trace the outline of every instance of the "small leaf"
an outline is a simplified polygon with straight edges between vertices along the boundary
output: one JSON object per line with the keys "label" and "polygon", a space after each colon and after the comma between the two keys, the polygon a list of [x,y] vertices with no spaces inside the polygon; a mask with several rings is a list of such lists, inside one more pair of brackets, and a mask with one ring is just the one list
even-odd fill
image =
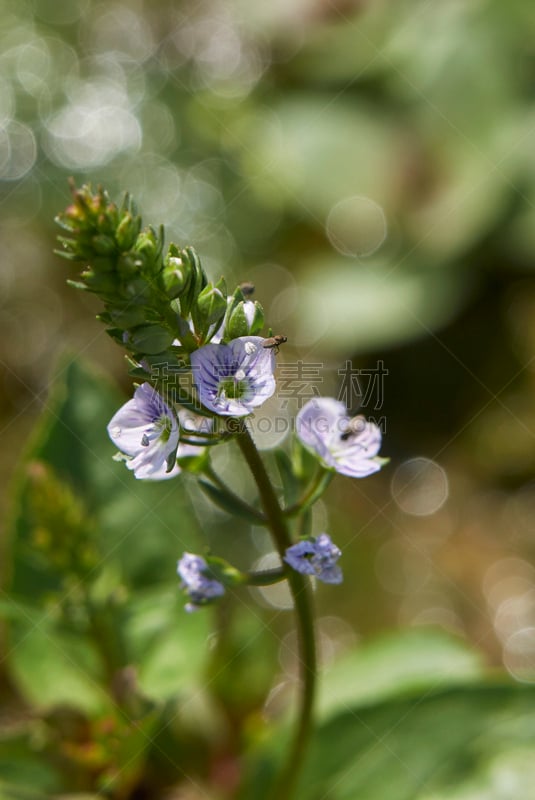
{"label": "small leaf", "polygon": [[280,448],[274,451],[274,456],[281,480],[286,505],[292,505],[300,497],[301,482],[294,473],[291,459],[285,451]]}
{"label": "small leaf", "polygon": [[231,515],[238,516],[246,520],[250,523],[256,525],[265,521],[263,515],[245,504],[240,502],[238,498],[226,493],[217,487],[205,480],[200,480],[199,484],[203,490],[214,504]]}

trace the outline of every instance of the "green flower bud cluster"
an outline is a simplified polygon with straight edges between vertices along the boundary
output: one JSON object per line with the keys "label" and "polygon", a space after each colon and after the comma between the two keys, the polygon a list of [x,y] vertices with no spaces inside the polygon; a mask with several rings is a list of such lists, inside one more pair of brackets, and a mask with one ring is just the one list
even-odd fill
{"label": "green flower bud cluster", "polygon": [[77,288],[97,294],[104,303],[104,309],[98,318],[108,326],[107,332],[129,352],[132,375],[146,379],[156,365],[167,364],[178,370],[187,368],[189,354],[212,340],[226,342],[241,336],[258,334],[264,325],[264,313],[259,303],[249,298],[255,288],[245,283],[228,297],[225,279],[210,283],[195,250],[190,247],[180,248],[172,242],[164,252],[164,229],[142,228],[142,220],[130,198],[126,196],[120,208],[111,202],[106,192],[100,188],[94,194],[89,186],[78,188],[72,183],[73,202],[57,219],[58,224],[69,234],[58,237],[62,248],[58,253],[73,262],[84,264],[79,280],[69,282]]}
{"label": "green flower bud cluster", "polygon": [[176,335],[176,322],[161,284],[160,275],[162,268],[163,228],[157,232],[151,228],[142,230],[142,221],[128,195],[120,208],[110,201],[106,193],[100,188],[94,195],[88,185],[78,189],[72,184],[73,203],[57,218],[58,224],[70,235],[58,237],[62,248],[59,254],[72,261],[84,264],[79,280],[69,282],[76,287],[96,294],[103,300],[105,311],[98,317],[109,326],[108,333],[136,356],[150,355],[164,351],[170,347]]}

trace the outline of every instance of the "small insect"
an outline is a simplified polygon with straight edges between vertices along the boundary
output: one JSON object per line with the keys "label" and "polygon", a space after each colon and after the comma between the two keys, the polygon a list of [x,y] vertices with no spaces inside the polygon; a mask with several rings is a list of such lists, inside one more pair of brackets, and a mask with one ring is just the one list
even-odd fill
{"label": "small insect", "polygon": [[287,342],[287,337],[279,334],[265,339],[262,344],[262,347],[266,349],[274,349],[275,354],[278,354],[280,345],[281,345]]}
{"label": "small insect", "polygon": [[365,417],[361,415],[358,415],[350,419],[346,430],[341,434],[340,439],[344,441],[349,440],[353,436],[355,436],[364,431],[366,427],[366,421]]}
{"label": "small insect", "polygon": [[239,285],[240,289],[245,298],[249,298],[253,295],[255,291],[255,287],[253,283],[249,282],[244,282]]}

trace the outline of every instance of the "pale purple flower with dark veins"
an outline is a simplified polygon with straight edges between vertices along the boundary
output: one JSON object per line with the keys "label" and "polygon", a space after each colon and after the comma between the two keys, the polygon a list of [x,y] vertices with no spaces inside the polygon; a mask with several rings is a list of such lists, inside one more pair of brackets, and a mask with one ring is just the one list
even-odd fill
{"label": "pale purple flower with dark veins", "polygon": [[177,563],[177,572],[181,579],[181,587],[187,594],[191,601],[185,605],[185,611],[192,612],[197,610],[202,606],[208,604],[213,600],[223,595],[225,591],[223,584],[212,578],[208,573],[209,567],[205,559],[198,555],[185,552]]}
{"label": "pale purple flower with dark veins", "polygon": [[341,551],[332,541],[328,533],[322,533],[318,537],[300,541],[286,549],[284,560],[295,570],[303,574],[312,575],[323,582],[331,584],[340,584],[343,579],[342,569],[336,563],[341,555]]}
{"label": "pale purple flower with dark veins", "polygon": [[219,415],[242,416],[252,413],[255,408],[263,404],[275,392],[275,381],[274,376],[275,360],[272,350],[263,347],[264,338],[257,336],[244,336],[233,340],[227,344],[209,344],[191,353],[193,377],[201,402],[205,407]]}
{"label": "pale purple flower with dark veins", "polygon": [[306,403],[296,416],[296,432],[298,437],[305,446],[316,453],[325,467],[333,469],[342,474],[354,477],[364,477],[376,472],[386,463],[385,459],[377,457],[381,444],[381,432],[377,425],[367,421],[361,416],[350,418],[343,403],[332,398],[315,398]]}
{"label": "pale purple flower with dark veins", "polygon": [[112,441],[127,458],[125,460],[127,467],[134,472],[136,479],[160,480],[170,478],[178,474],[180,470],[175,463],[168,472],[168,462],[176,451],[179,439],[179,427],[175,413],[169,408],[159,393],[148,383],[144,383],[135,390],[134,397],[122,406],[109,423],[107,430]]}

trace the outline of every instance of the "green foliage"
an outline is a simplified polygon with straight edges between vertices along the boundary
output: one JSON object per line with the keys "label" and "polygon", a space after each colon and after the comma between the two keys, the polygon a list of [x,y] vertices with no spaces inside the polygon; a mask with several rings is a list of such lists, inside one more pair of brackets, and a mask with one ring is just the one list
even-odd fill
{"label": "green foliage", "polygon": [[404,693],[427,692],[442,687],[482,680],[484,674],[480,656],[460,640],[433,629],[417,628],[412,630],[383,635],[361,647],[357,647],[341,658],[323,674],[318,711],[322,718],[328,718],[357,703],[361,706],[375,703]]}
{"label": "green foliage", "polygon": [[[451,796],[471,800],[490,797],[494,800],[507,800],[528,789],[534,770],[527,756],[535,728],[535,690],[486,679],[479,659],[464,643],[436,631],[424,629],[383,636],[348,653],[323,673],[320,706],[320,723],[313,740],[297,795],[298,800],[355,800],[441,800]],[[262,790],[273,770],[272,755],[264,750],[256,762],[257,776],[245,787],[243,796],[267,797]],[[504,778],[508,768],[515,765],[510,784],[523,790],[512,795]],[[275,748],[281,753],[280,741]]]}
{"label": "green foliage", "polygon": [[[319,729],[311,750],[300,796],[302,800],[325,798],[332,800],[353,800],[356,796],[370,800],[421,800],[449,796],[450,789],[462,783],[489,789],[490,796],[505,800],[510,797],[509,790],[499,779],[499,771],[494,772],[497,782],[489,783],[496,761],[509,759],[529,749],[535,730],[535,691],[509,686],[484,686],[478,687],[430,691],[405,699],[395,699],[369,707],[350,706]],[[532,768],[525,760],[521,772],[515,779],[517,785],[526,787],[533,774]]]}
{"label": "green foliage", "polygon": [[[38,429],[20,468],[10,536],[11,576],[10,596],[0,610],[8,626],[7,670],[22,699],[44,720],[35,754],[36,770],[35,787],[56,786],[70,788],[75,773],[86,788],[98,786],[88,774],[98,775],[98,783],[121,795],[138,780],[148,753],[152,729],[162,712],[156,711],[158,705],[200,688],[209,620],[206,616],[193,620],[183,612],[176,573],[176,560],[183,550],[193,547],[196,525],[184,485],[173,484],[171,503],[169,483],[142,483],[112,459],[113,450],[105,428],[120,399],[93,370],[66,359],[61,368]],[[77,752],[57,716],[61,709],[80,718],[86,743]],[[99,724],[108,717],[121,729],[119,750],[113,736],[97,746]],[[47,752],[57,737],[65,738],[65,753],[46,770]],[[23,768],[17,776],[14,767],[4,771],[1,764],[0,774],[9,783],[27,785]],[[35,738],[37,722],[33,722],[29,732]]]}
{"label": "green foliage", "polygon": [[[183,769],[203,774],[210,749],[206,742],[253,719],[267,692],[277,657],[272,638],[261,629],[256,615],[230,614],[210,655],[205,645],[211,621],[206,614],[185,615],[175,573],[176,555],[192,546],[195,524],[182,483],[166,484],[139,483],[112,458],[104,426],[119,402],[114,392],[89,370],[74,362],[65,364],[21,469],[11,537],[11,598],[0,609],[9,629],[7,668],[12,682],[37,717],[5,735],[5,758],[0,764],[0,788],[5,798],[35,800],[62,792],[106,791],[111,797],[123,798],[140,783],[179,782]],[[485,682],[479,658],[457,640],[420,628],[403,634],[392,634],[348,653],[324,673],[319,708],[320,720],[299,789],[298,800],[354,800],[443,800],[453,784],[458,800],[476,800],[481,792],[494,800],[510,800],[502,788],[502,775],[513,768],[517,792],[526,794],[534,773],[528,751],[535,727],[535,691]],[[245,791],[262,798],[283,740],[278,735],[262,746],[258,721],[251,728],[260,738],[251,751]],[[307,452],[296,450],[292,459],[280,455],[277,463],[288,502],[312,475]],[[220,711],[211,706],[210,697],[217,699]],[[183,711],[185,700],[195,720]]]}
{"label": "green foliage", "polygon": [[[20,470],[13,523],[12,546],[13,560],[12,592],[20,598],[43,598],[48,592],[61,590],[61,576],[48,560],[41,557],[39,547],[39,528],[51,521],[43,517],[54,512],[49,508],[41,508],[36,520],[35,493],[36,472],[46,471],[76,507],[74,512],[81,516],[84,526],[90,525],[95,533],[92,545],[97,546],[101,565],[113,561],[120,569],[120,578],[127,588],[149,586],[174,576],[177,557],[194,542],[196,526],[188,496],[182,484],[141,482],[112,459],[113,449],[106,432],[106,425],[122,400],[102,379],[87,368],[67,359],[61,365],[45,413]],[[69,516],[49,532],[56,544],[72,536],[72,521]],[[57,505],[58,499],[55,495],[50,501]],[[173,503],[166,502],[172,491]]]}

